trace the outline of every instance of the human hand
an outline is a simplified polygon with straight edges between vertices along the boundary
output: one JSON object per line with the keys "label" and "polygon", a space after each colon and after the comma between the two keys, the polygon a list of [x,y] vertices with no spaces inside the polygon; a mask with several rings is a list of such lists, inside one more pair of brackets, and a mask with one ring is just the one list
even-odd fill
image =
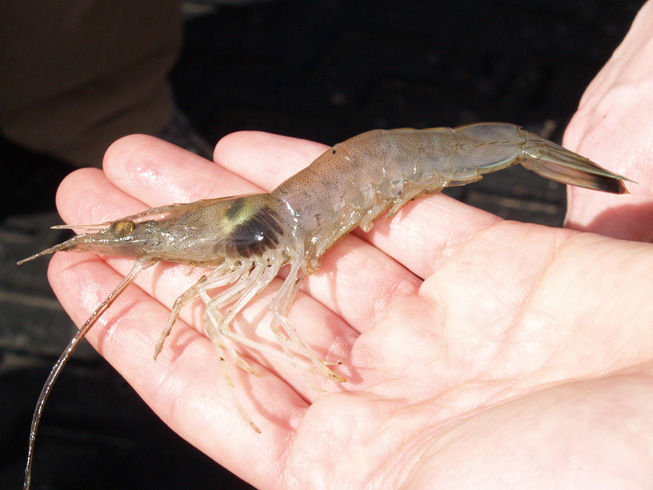
{"label": "human hand", "polygon": [[650,120],[653,110],[653,2],[648,2],[640,11],[625,39],[609,61],[589,86],[581,100],[580,107],[567,128],[564,140],[564,146],[585,156],[601,165],[636,181],[638,185],[628,184],[630,196],[613,196],[570,187],[566,226],[576,229],[595,232],[612,237],[649,242],[653,242],[653,125]]}
{"label": "human hand", "polygon": [[[262,432],[257,434],[239,417],[217,355],[202,330],[200,305],[186,307],[156,363],[151,356],[174,299],[198,278],[188,276],[188,267],[161,264],[142,273],[135,286],[128,289],[87,337],[173,430],[224,466],[260,488],[361,488],[616,487],[649,485],[653,456],[653,339],[649,324],[653,315],[652,246],[566,230],[505,221],[440,194],[410,202],[393,219],[380,218],[371,233],[350,235],[327,253],[322,269],[308,279],[288,315],[291,323],[324,360],[344,362],[335,369],[349,380],[341,386],[308,374],[309,380],[281,361],[250,353],[262,376],[257,378],[235,369],[238,396]],[[105,173],[94,169],[79,170],[63,182],[58,195],[59,210],[66,222],[97,223],[127,215],[152,206],[271,189],[314,159],[326,148],[315,143],[259,133],[237,133],[222,140],[215,151],[216,165],[151,137],[131,136],[116,142],[105,156]],[[134,260],[60,253],[51,261],[50,280],[63,305],[79,325],[131,267]],[[267,295],[246,309],[235,324],[249,336],[272,339],[264,317]]]}

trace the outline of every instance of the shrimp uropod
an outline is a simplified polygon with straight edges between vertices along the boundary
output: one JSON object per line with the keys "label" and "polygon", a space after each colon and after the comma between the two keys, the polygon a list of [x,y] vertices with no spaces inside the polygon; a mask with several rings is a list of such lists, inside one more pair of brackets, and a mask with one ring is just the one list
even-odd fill
{"label": "shrimp uropod", "polygon": [[[18,262],[20,264],[57,251],[79,251],[118,256],[136,256],[136,262],[129,274],[89,317],[55,364],[41,392],[32,421],[24,487],[29,489],[36,432],[46,400],[60,372],[82,339],[102,314],[143,270],[160,261],[178,262],[212,269],[178,297],[153,353],[156,359],[182,308],[199,297],[205,303],[204,328],[220,356],[229,356],[237,366],[254,375],[259,374],[238,352],[238,344],[278,355],[297,367],[338,382],[345,381],[305,343],[286,317],[304,276],[317,271],[325,252],[341,238],[357,227],[369,232],[375,219],[385,212],[390,217],[407,202],[424,194],[438,192],[447,186],[464,185],[481,179],[483,174],[500,170],[518,163],[540,175],[559,182],[617,194],[627,193],[624,183],[629,179],[604,169],[587,159],[515,125],[504,123],[479,123],[452,128],[377,130],[367,132],[331,147],[307,167],[269,193],[204,200],[155,208],[111,222],[94,225],[62,225],[54,228],[74,228],[88,231]],[[231,329],[230,325],[235,316],[274,279],[284,266],[289,266],[287,277],[269,304],[272,313],[271,328],[279,345],[277,349],[248,338]],[[255,431],[259,430],[234,394],[235,403],[242,417]],[[233,389],[234,383],[226,365],[222,362],[224,378]],[[212,296],[211,291],[221,287],[227,287]]]}

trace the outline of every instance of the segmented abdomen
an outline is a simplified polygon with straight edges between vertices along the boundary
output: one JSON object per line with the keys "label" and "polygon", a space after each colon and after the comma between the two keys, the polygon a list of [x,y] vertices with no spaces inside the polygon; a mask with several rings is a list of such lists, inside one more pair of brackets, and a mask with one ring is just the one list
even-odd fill
{"label": "segmented abdomen", "polygon": [[305,246],[315,267],[309,265],[309,271],[319,266],[319,258],[335,241],[359,225],[366,230],[371,228],[373,220],[388,208],[393,213],[407,201],[427,192],[436,192],[451,184],[460,184],[477,180],[484,171],[492,171],[514,163],[525,141],[518,126],[502,123],[488,123],[450,128],[376,130],[364,133],[332,147],[309,166],[285,182],[271,195],[282,200],[295,211],[299,234],[304,234]]}
{"label": "segmented abdomen", "polygon": [[305,169],[282,184],[272,195],[281,200],[294,210],[297,218],[298,234],[303,235],[305,249],[312,264],[307,265],[308,273],[319,267],[319,258],[335,241],[359,225],[369,228],[373,219],[408,192],[418,189],[420,193],[442,189],[447,183],[437,169],[446,162],[446,155],[452,151],[446,138],[430,135],[428,145],[424,137],[415,137],[417,130],[398,130],[392,131],[374,130],[352,138],[331,148]]}

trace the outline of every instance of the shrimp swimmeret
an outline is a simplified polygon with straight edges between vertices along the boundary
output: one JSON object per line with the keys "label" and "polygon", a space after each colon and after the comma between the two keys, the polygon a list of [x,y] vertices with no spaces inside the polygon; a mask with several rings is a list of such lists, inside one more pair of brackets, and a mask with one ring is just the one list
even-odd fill
{"label": "shrimp swimmeret", "polygon": [[[56,226],[89,231],[23,260],[18,264],[58,251],[84,251],[108,255],[135,256],[136,262],[128,275],[91,315],[54,366],[39,398],[31,428],[26,483],[28,487],[35,436],[43,406],[59,373],[89,329],[141,271],[160,261],[178,262],[212,269],[178,297],[153,354],[156,359],[183,306],[200,297],[205,304],[204,327],[220,356],[228,356],[241,368],[256,376],[256,371],[238,352],[238,344],[283,357],[295,366],[339,382],[346,380],[319,358],[288,322],[286,315],[299,289],[303,277],[317,271],[324,254],[341,238],[357,227],[369,232],[375,219],[384,213],[392,216],[406,203],[424,194],[438,192],[448,186],[464,185],[481,179],[483,174],[500,170],[518,163],[541,176],[563,183],[619,194],[626,193],[625,178],[600,167],[589,160],[543,138],[507,123],[479,123],[454,128],[378,130],[367,132],[332,147],[307,167],[269,193],[204,200],[155,208],[116,221],[93,225]],[[271,327],[279,344],[278,350],[246,337],[231,328],[232,320],[253,298],[263,291],[286,264],[289,269],[281,287],[268,305],[272,313]],[[236,399],[237,408],[253,430],[260,431]],[[232,377],[222,362],[227,382],[233,387]],[[226,286],[217,295],[208,293]]]}

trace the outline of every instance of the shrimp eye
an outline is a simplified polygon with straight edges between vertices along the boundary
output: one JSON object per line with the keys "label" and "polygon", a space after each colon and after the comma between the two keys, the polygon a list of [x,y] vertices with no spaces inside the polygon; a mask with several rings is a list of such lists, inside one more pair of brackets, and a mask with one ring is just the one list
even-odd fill
{"label": "shrimp eye", "polygon": [[110,229],[111,233],[118,238],[122,238],[127,236],[133,232],[135,225],[133,221],[127,220],[125,221],[118,221],[111,224]]}

